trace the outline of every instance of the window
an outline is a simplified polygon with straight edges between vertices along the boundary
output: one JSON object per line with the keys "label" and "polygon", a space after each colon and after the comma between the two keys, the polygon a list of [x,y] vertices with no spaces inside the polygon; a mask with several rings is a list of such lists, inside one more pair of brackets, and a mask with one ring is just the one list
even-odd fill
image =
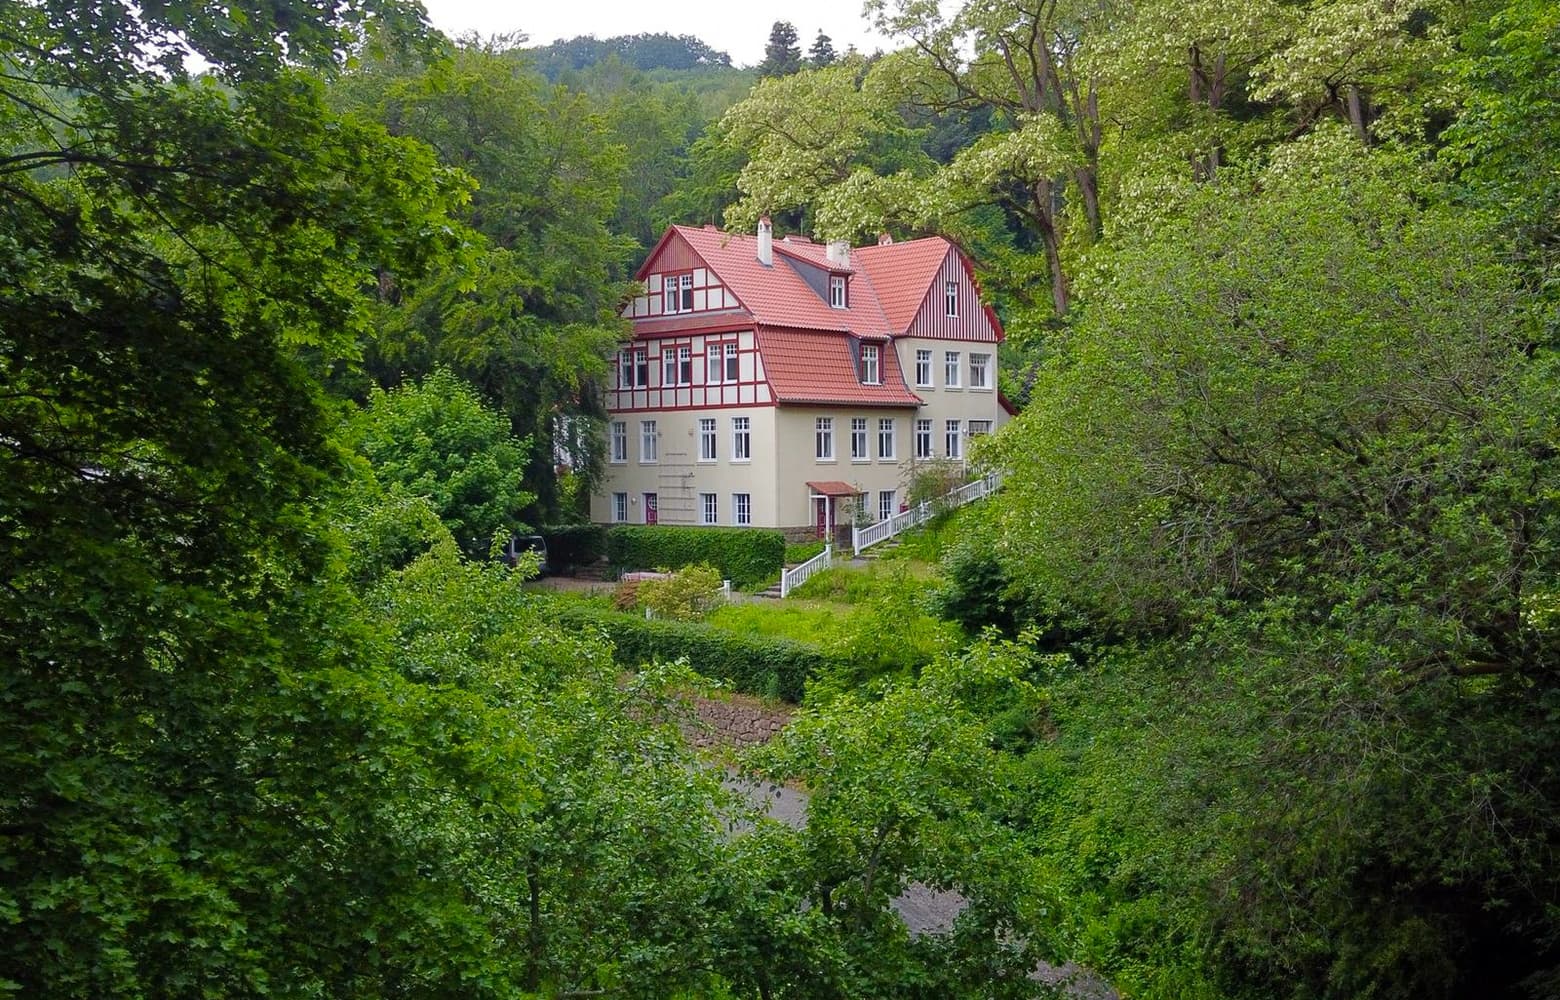
{"label": "window", "polygon": [[721,344],[708,344],[706,351],[706,384],[717,384],[721,382]]}
{"label": "window", "polygon": [[962,458],[962,444],[961,421],[957,420],[946,420],[945,445],[946,457],[950,459],[957,459]]}
{"label": "window", "polygon": [[614,522],[626,522],[628,518],[628,494],[624,492],[617,492],[612,494],[612,518]]}
{"label": "window", "polygon": [[991,355],[982,353],[971,353],[969,357],[970,374],[969,387],[973,389],[985,389],[990,388],[989,369]]}
{"label": "window", "polygon": [[709,383],[735,382],[739,381],[738,344],[734,342],[710,344],[707,349],[707,379]]}
{"label": "window", "polygon": [[970,438],[973,438],[991,433],[992,421],[988,420],[970,420],[968,430]]}
{"label": "window", "polygon": [[610,440],[610,462],[621,463],[628,461],[627,424],[623,421],[615,421],[611,423]]}
{"label": "window", "polygon": [[692,385],[692,375],[691,347],[686,346],[674,348],[668,346],[662,349],[662,358],[663,368],[662,383],[663,387],[683,385]]}
{"label": "window", "polygon": [[960,384],[960,352],[945,352],[945,385],[949,388],[958,388]]}
{"label": "window", "polygon": [[884,490],[879,492],[879,504],[878,517],[879,521],[887,520],[895,514],[895,490]]}
{"label": "window", "polygon": [[693,311],[692,274],[666,276],[663,280],[663,312],[667,314]]}
{"label": "window", "polygon": [[869,461],[867,418],[852,418],[850,439],[851,457],[852,461]]}
{"label": "window", "polygon": [[618,388],[630,389],[635,388],[644,388],[648,386],[648,363],[646,349],[620,350],[618,362]]}
{"label": "window", "polygon": [[826,460],[831,462],[834,458],[834,446],[833,425],[831,417],[817,417],[815,421],[815,458],[821,461]]}
{"label": "window", "polygon": [[748,525],[752,524],[751,511],[751,498],[749,493],[734,493],[732,497],[733,517],[733,523],[737,525]]}
{"label": "window", "polygon": [[701,524],[708,525],[718,524],[718,508],[717,493],[700,493]]}
{"label": "window", "polygon": [[641,421],[641,463],[651,463],[657,461],[657,425],[655,420]]}
{"label": "window", "polygon": [[883,460],[895,460],[896,446],[895,419],[891,418],[880,418],[878,426],[878,459]]}
{"label": "window", "polygon": [[932,437],[933,423],[931,419],[917,419],[915,423],[914,444],[914,458],[919,459],[929,459],[933,457]]}
{"label": "window", "polygon": [[945,314],[950,317],[958,317],[958,283],[955,281],[949,281],[945,283]]}
{"label": "window", "polygon": [[863,384],[875,385],[881,383],[881,378],[879,360],[879,347],[875,345],[861,345],[861,380]]}
{"label": "window", "polygon": [[716,418],[700,418],[698,422],[699,426],[700,452],[700,461],[710,462],[717,460],[716,425]]}
{"label": "window", "polygon": [[915,378],[917,387],[930,387],[932,383],[932,350],[916,350]]}
{"label": "window", "polygon": [[750,417],[733,417],[731,422],[733,435],[732,462],[745,462],[751,460],[751,448]]}
{"label": "window", "polygon": [[845,309],[847,304],[846,291],[846,277],[839,275],[831,275],[829,285],[829,303],[832,308]]}

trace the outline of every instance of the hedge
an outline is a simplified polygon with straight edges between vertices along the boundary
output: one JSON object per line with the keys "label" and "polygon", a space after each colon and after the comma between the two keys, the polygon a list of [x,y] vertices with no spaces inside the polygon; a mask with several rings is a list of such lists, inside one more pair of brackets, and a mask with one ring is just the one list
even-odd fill
{"label": "hedge", "polygon": [[670,660],[685,656],[697,673],[724,682],[740,692],[801,702],[807,679],[836,666],[830,658],[818,650],[793,641],[730,633],[704,624],[645,619],[637,615],[607,611],[586,605],[555,608],[556,622],[570,630],[599,630],[614,644],[616,663],[630,670],[655,659]]}
{"label": "hedge", "polygon": [[618,525],[610,530],[607,537],[607,555],[612,566],[620,570],[675,569],[702,562],[715,566],[735,586],[744,588],[776,579],[783,568],[786,542],[779,531],[733,528]]}
{"label": "hedge", "polygon": [[599,525],[560,525],[541,528],[539,532],[546,542],[549,562],[555,569],[590,565],[599,561],[606,552],[607,529]]}

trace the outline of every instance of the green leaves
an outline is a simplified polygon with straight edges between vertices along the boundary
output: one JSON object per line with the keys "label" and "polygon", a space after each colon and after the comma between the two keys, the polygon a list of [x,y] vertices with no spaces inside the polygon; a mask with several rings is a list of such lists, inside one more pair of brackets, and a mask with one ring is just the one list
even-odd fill
{"label": "green leaves", "polygon": [[366,458],[381,481],[409,495],[427,498],[461,547],[472,559],[484,556],[494,536],[523,533],[519,513],[533,498],[520,487],[527,444],[512,437],[506,418],[486,408],[474,389],[446,369],[439,369],[420,383],[373,393],[366,407],[343,428],[347,444]]}

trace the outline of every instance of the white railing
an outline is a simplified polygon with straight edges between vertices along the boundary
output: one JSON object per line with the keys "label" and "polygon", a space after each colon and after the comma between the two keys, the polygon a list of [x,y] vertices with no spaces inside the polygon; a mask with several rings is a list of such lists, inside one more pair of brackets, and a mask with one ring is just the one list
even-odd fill
{"label": "white railing", "polygon": [[853,555],[858,555],[866,549],[925,522],[941,510],[952,509],[987,496],[999,489],[1003,478],[1001,472],[994,472],[952,490],[936,500],[926,502],[866,527],[855,526],[852,530]]}
{"label": "white railing", "polygon": [[793,590],[815,574],[832,566],[832,545],[826,545],[823,551],[811,559],[791,569],[783,570],[780,585],[781,590],[780,597],[785,598]]}

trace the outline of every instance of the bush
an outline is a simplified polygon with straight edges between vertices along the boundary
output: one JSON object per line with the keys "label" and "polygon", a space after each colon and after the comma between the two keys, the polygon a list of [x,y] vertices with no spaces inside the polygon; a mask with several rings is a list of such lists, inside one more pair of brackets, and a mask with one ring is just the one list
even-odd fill
{"label": "bush", "polygon": [[784,559],[785,564],[792,565],[803,563],[815,557],[824,550],[825,542],[820,540],[798,543],[790,543],[785,546]]}
{"label": "bush", "polygon": [[598,562],[607,552],[607,529],[599,525],[556,525],[539,529],[547,545],[549,564],[557,571],[562,569],[589,565]]}
{"label": "bush", "polygon": [[558,602],[554,606],[557,624],[569,630],[591,630],[604,634],[612,643],[617,664],[630,669],[655,659],[670,660],[686,656],[693,669],[702,675],[725,682],[739,692],[800,702],[809,678],[840,669],[824,652],[792,641],[735,634],[698,623],[646,619],[633,614],[610,612],[583,604]]}
{"label": "bush", "polygon": [[607,532],[607,555],[612,566],[618,569],[676,569],[696,563],[709,563],[737,587],[747,587],[768,582],[778,576],[782,568],[786,547],[783,535],[777,531],[730,528],[619,525]]}
{"label": "bush", "polygon": [[705,562],[682,569],[664,578],[642,580],[637,595],[639,604],[646,608],[657,618],[681,621],[696,621],[702,619],[722,601],[722,579],[717,570]]}

